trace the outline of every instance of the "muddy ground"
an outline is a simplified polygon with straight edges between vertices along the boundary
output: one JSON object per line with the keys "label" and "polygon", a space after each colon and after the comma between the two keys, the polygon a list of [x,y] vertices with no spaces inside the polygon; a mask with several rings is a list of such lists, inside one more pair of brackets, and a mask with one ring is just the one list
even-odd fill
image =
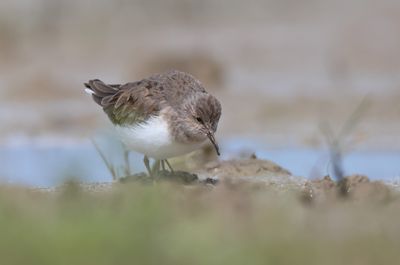
{"label": "muddy ground", "polygon": [[[248,159],[221,161],[214,161],[207,163],[203,168],[190,173],[186,171],[165,172],[161,172],[159,176],[152,178],[144,173],[141,173],[125,177],[110,183],[77,183],[73,184],[85,191],[99,193],[108,192],[119,186],[137,182],[147,185],[157,185],[157,183],[175,183],[189,187],[205,187],[213,189],[217,187],[224,186],[235,189],[248,189],[265,190],[269,192],[274,192],[291,194],[297,196],[299,200],[307,204],[327,204],[334,203],[338,201],[347,200],[364,202],[369,201],[379,203],[387,202],[399,194],[400,190],[400,183],[385,183],[381,181],[371,181],[367,176],[359,175],[355,175],[347,176],[340,181],[335,181],[329,176],[319,179],[308,180],[302,177],[294,176],[287,170],[281,167],[275,163],[267,160],[261,160],[254,157]],[[48,192],[60,192],[66,187],[71,185],[71,183],[67,183],[61,186],[50,188],[42,188],[34,190]]]}

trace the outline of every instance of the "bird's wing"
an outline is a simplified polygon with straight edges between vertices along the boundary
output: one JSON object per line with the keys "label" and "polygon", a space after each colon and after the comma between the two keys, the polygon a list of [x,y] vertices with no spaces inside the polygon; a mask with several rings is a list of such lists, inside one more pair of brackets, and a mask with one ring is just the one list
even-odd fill
{"label": "bird's wing", "polygon": [[108,85],[98,79],[92,80],[85,84],[87,92],[91,94],[95,102],[102,106],[104,110],[108,115],[111,121],[115,124],[133,124],[145,121],[148,118],[153,115],[157,115],[163,107],[168,106],[174,109],[182,105],[186,99],[198,93],[207,93],[199,81],[189,74],[179,71],[173,70],[168,72],[160,74],[156,74],[139,81],[127,83],[123,85]]}
{"label": "bird's wing", "polygon": [[98,79],[94,79],[85,84],[87,88],[87,92],[91,94],[95,102],[102,106],[112,122],[119,125],[131,124],[135,124],[143,122],[152,115],[157,115],[161,109],[161,105],[163,102],[163,94],[161,89],[160,91],[158,82],[154,80],[144,79],[140,81],[128,83],[121,85],[108,85]]}

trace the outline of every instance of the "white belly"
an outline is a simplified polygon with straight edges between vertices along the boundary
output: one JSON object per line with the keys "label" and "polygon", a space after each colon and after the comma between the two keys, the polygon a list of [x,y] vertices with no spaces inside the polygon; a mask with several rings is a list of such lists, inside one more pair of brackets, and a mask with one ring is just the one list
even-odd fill
{"label": "white belly", "polygon": [[139,152],[156,159],[166,159],[172,157],[179,156],[193,151],[199,148],[204,143],[184,144],[174,141],[169,132],[167,123],[161,117],[152,117],[145,123],[134,126],[115,126],[117,133],[121,140],[129,150],[133,150]]}

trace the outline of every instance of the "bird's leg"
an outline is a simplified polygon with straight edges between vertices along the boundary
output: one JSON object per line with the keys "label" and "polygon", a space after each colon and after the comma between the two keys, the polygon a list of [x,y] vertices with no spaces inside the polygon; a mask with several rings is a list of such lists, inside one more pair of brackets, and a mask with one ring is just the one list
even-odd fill
{"label": "bird's leg", "polygon": [[148,157],[145,155],[144,157],[144,161],[143,159],[146,168],[149,174],[149,176],[153,176],[152,171],[151,171]]}
{"label": "bird's leg", "polygon": [[131,174],[129,159],[129,150],[125,148],[124,149],[124,153],[125,169],[125,174],[126,176],[130,176]]}
{"label": "bird's leg", "polygon": [[163,160],[165,161],[171,172],[172,173],[174,173],[174,171],[167,159]]}
{"label": "bird's leg", "polygon": [[163,171],[167,170],[165,168],[165,160],[161,160],[161,166]]}
{"label": "bird's leg", "polygon": [[154,164],[152,169],[153,175],[153,177],[158,175],[160,171],[160,160],[156,160]]}

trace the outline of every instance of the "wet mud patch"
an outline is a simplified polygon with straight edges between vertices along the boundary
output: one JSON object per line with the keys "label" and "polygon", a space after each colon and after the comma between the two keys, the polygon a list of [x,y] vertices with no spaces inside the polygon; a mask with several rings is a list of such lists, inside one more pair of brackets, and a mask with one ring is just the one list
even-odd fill
{"label": "wet mud patch", "polygon": [[159,172],[154,176],[150,176],[147,174],[142,172],[140,173],[129,176],[123,177],[119,179],[119,182],[124,183],[135,181],[138,181],[144,183],[151,183],[161,181],[170,181],[183,184],[194,184],[198,183],[198,178],[196,174],[191,173],[183,171],[176,171],[172,172],[164,170]]}

